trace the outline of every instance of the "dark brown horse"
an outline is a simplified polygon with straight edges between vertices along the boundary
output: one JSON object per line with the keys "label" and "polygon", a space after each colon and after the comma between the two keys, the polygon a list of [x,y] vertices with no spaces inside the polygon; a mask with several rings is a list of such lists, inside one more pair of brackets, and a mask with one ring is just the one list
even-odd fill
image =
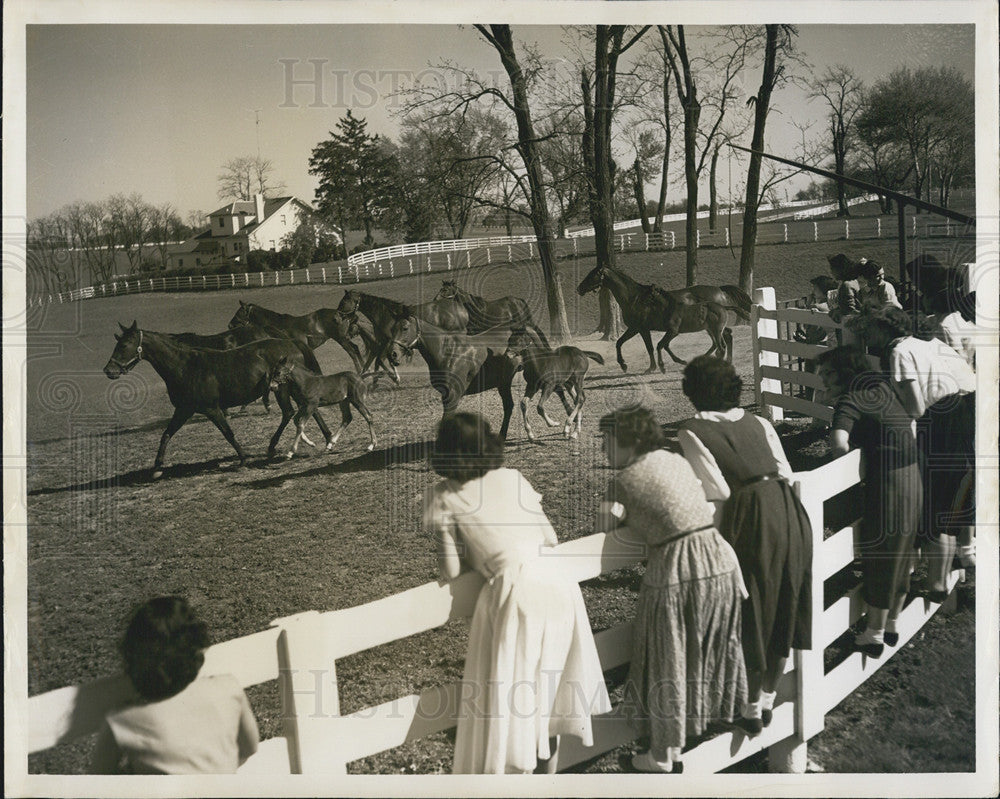
{"label": "dark brown horse", "polygon": [[708,332],[713,344],[706,354],[716,354],[720,357],[732,358],[732,333],[728,326],[730,312],[742,320],[749,320],[751,303],[748,295],[736,286],[693,286],[686,289],[668,291],[656,286],[638,283],[620,271],[609,267],[598,266],[585,277],[578,287],[580,296],[607,286],[621,307],[626,330],[616,343],[617,361],[624,372],[628,370],[622,354],[622,345],[637,334],[642,336],[651,362],[647,372],[653,371],[658,367],[653,355],[651,331],[665,331],[665,335],[657,345],[656,352],[660,370],[665,371],[661,350],[665,349],[676,363],[687,363],[675,355],[669,347],[670,341],[679,334],[702,331]]}
{"label": "dark brown horse", "polygon": [[366,404],[367,388],[362,378],[353,372],[347,371],[329,375],[320,375],[282,358],[272,372],[270,378],[270,387],[276,392],[287,385],[291,398],[300,406],[295,418],[297,434],[287,458],[291,459],[297,451],[299,442],[303,441],[311,447],[316,446],[306,435],[304,429],[305,420],[318,413],[318,407],[336,404],[340,406],[342,417],[341,427],[327,440],[326,450],[331,451],[343,431],[352,421],[352,404],[368,423],[370,438],[368,451],[373,450],[377,443],[370,412]]}
{"label": "dark brown horse", "polygon": [[[309,314],[298,316],[275,312],[252,303],[245,303],[240,299],[240,306],[229,323],[229,328],[248,325],[254,325],[295,341],[314,350],[331,338],[343,347],[351,358],[357,372],[363,372],[363,360],[359,349],[350,338],[358,335],[364,339],[367,334],[350,314],[345,314],[335,309],[321,308]],[[366,340],[366,346],[373,346]]]}
{"label": "dark brown horse", "polygon": [[[153,479],[160,477],[166,448],[173,435],[196,413],[201,413],[211,420],[237,452],[240,467],[248,457],[235,437],[223,413],[224,408],[244,405],[260,397],[268,385],[269,375],[281,358],[319,370],[311,351],[288,339],[264,339],[230,350],[201,350],[179,343],[166,334],[140,330],[134,321],[129,329],[121,325],[122,335],[116,335],[117,344],[103,371],[109,379],[117,379],[143,360],[147,360],[163,379],[175,410],[161,438],[153,468]],[[268,455],[272,457],[282,432],[294,414],[287,388],[275,394],[282,411],[282,420],[270,443]],[[314,418],[329,441],[330,430],[318,414]]]}
{"label": "dark brown horse", "polygon": [[[188,332],[168,334],[175,340],[183,344],[200,349],[229,350],[249,343],[267,338],[279,337],[261,327],[253,325],[243,325],[219,333],[205,335]],[[270,412],[269,391],[266,388],[261,398],[265,411]]]}
{"label": "dark brown horse", "polygon": [[465,332],[469,321],[468,313],[462,304],[456,300],[436,300],[416,305],[410,305],[386,298],[347,289],[337,308],[343,314],[361,313],[371,322],[374,336],[374,344],[369,350],[364,369],[368,369],[374,360],[389,373],[395,382],[400,382],[394,365],[385,363],[387,350],[392,338],[394,326],[399,320],[414,316],[444,330],[456,332]]}
{"label": "dark brown horse", "polygon": [[453,299],[461,302],[469,314],[468,333],[472,335],[502,325],[507,325],[513,328],[532,330],[540,342],[546,349],[549,345],[543,332],[534,321],[526,301],[520,297],[506,296],[493,300],[487,300],[480,296],[474,295],[460,288],[454,280],[444,282],[435,299]]}
{"label": "dark brown horse", "polygon": [[513,407],[511,384],[517,367],[503,352],[510,330],[504,326],[475,336],[445,330],[413,316],[396,321],[387,357],[397,366],[404,356],[410,356],[416,349],[428,364],[431,386],[440,393],[444,413],[455,411],[462,397],[494,389],[499,392],[503,405],[504,417],[500,432],[501,438],[506,438]]}
{"label": "dark brown horse", "polygon": [[[553,350],[538,346],[531,335],[526,330],[515,330],[508,340],[506,354],[517,366],[523,366],[526,388],[520,404],[524,424],[529,440],[534,441],[535,437],[528,421],[526,409],[529,401],[537,392],[541,391],[537,407],[538,413],[550,428],[559,424],[550,418],[545,411],[544,403],[554,391],[559,397],[568,416],[563,427],[566,439],[578,437],[582,426],[582,410],[585,400],[584,381],[591,359],[603,365],[603,357],[598,353],[579,349],[573,346],[561,346]],[[574,400],[570,406],[567,394]]]}

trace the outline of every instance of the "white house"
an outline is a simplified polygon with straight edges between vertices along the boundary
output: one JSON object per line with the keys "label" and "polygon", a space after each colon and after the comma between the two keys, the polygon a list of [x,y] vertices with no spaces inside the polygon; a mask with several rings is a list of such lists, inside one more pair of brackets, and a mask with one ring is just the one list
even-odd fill
{"label": "white house", "polygon": [[266,198],[257,193],[252,201],[235,201],[210,213],[208,229],[169,250],[169,269],[175,269],[206,265],[223,260],[244,261],[251,250],[280,251],[286,236],[295,231],[301,220],[311,211],[310,206],[294,197]]}

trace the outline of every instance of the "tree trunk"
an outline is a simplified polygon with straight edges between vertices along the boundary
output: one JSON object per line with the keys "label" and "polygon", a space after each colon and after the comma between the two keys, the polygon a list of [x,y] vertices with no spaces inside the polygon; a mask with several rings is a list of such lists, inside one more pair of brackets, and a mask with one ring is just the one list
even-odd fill
{"label": "tree trunk", "polygon": [[698,196],[697,147],[697,136],[701,107],[696,97],[689,95],[688,102],[684,105],[685,177],[687,194],[686,205],[686,285],[691,286],[697,282],[697,212]]}
{"label": "tree trunk", "polygon": [[639,159],[636,158],[633,168],[633,185],[641,226],[644,233],[648,235],[653,232],[652,227],[647,216],[646,201],[644,195],[644,180]]}
{"label": "tree trunk", "polygon": [[752,293],[756,235],[757,229],[757,211],[759,203],[759,183],[762,158],[760,154],[763,148],[765,127],[771,96],[776,81],[775,68],[777,48],[778,25],[768,24],[766,28],[766,43],[762,82],[756,97],[754,126],[751,146],[752,152],[748,169],[743,226],[742,244],[738,286],[748,293]]}
{"label": "tree trunk", "polygon": [[662,232],[668,185],[668,173],[671,141],[669,92],[670,86],[670,78],[671,72],[664,63],[663,98],[665,136],[664,141],[664,149],[661,170],[661,179],[654,230],[656,232]]}
{"label": "tree trunk", "polygon": [[[552,234],[542,169],[537,150],[537,141],[527,97],[527,82],[516,56],[510,25],[490,25],[489,29],[492,34],[490,38],[510,79],[514,111],[518,132],[518,151],[523,161],[529,186],[529,201],[532,226],[538,241],[539,255],[545,284],[551,336],[554,343],[561,343],[569,337],[570,332],[560,283],[556,280],[552,241]],[[480,31],[485,32],[485,26],[479,26]]]}
{"label": "tree trunk", "polygon": [[709,219],[709,225],[710,231],[715,232],[717,225],[718,210],[717,195],[717,166],[719,155],[719,147],[716,147],[713,152],[710,164],[709,183],[710,200]]}
{"label": "tree trunk", "polygon": [[[846,157],[846,131],[834,121],[833,142],[833,151],[835,162],[835,174],[844,176]],[[846,184],[837,180],[837,189],[838,217],[846,217],[850,215],[846,195]]]}

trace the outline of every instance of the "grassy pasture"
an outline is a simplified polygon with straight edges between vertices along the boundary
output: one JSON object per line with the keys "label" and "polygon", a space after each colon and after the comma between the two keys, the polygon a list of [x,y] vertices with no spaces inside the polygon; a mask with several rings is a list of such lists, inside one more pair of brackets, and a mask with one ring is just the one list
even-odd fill
{"label": "grassy pasture", "polygon": [[[101,370],[111,353],[118,321],[152,330],[210,333],[225,329],[241,297],[290,314],[338,304],[340,288],[299,286],[237,292],[119,297],[36,309],[28,317],[27,415],[28,615],[29,695],[93,679],[119,670],[116,645],[125,615],[134,604],[151,595],[178,592],[191,598],[218,641],[262,630],[272,619],[309,609],[327,610],[369,602],[436,578],[433,544],[419,529],[420,496],[435,479],[424,462],[441,410],[419,354],[404,369],[399,388],[382,383],[370,398],[380,444],[368,454],[364,422],[356,419],[331,455],[303,447],[294,461],[265,462],[266,443],[279,419],[257,404],[231,420],[235,435],[254,457],[248,469],[231,471],[233,451],[211,423],[198,416],[178,432],[168,449],[165,478],[153,484],[146,480],[159,438],[172,410],[162,382],[147,362],[119,381],[108,381]],[[596,298],[578,296],[574,288],[594,264],[589,258],[558,265],[576,344],[603,353],[606,365],[591,364],[582,438],[571,444],[533,419],[542,443],[528,443],[516,409],[508,444],[508,464],[523,471],[540,493],[561,541],[586,534],[609,476],[596,437],[596,421],[604,411],[639,400],[654,408],[662,422],[678,421],[692,412],[680,389],[680,368],[668,362],[666,374],[643,375],[647,357],[638,337],[624,347],[631,370],[623,375],[614,362],[614,347],[590,335],[596,323]],[[337,663],[344,713],[460,677],[465,648],[465,625],[457,623]],[[779,299],[805,295],[809,277],[826,270],[825,256],[839,251],[893,263],[894,240],[759,247],[755,283],[775,286]],[[631,615],[641,571],[636,567],[602,577],[583,586],[591,623],[599,631]],[[460,284],[487,297],[510,293],[525,297],[543,321],[544,296],[537,263],[456,273]],[[431,773],[450,769],[451,746],[445,734],[353,764],[356,773]],[[683,252],[625,256],[618,263],[637,279],[671,288],[683,286]],[[410,302],[428,301],[441,285],[439,275],[363,285],[362,290]],[[82,773],[91,741],[32,756],[31,772]],[[700,251],[699,283],[733,283],[738,263],[727,250]],[[250,691],[264,737],[280,734],[278,691],[268,686]],[[751,374],[749,328],[736,328],[734,362],[748,384]],[[349,358],[330,341],[316,352],[325,372],[350,368]],[[499,426],[500,399],[493,393],[464,400],[462,407],[479,410]],[[708,349],[706,334],[680,336],[673,350],[686,359]],[[614,755],[607,755],[588,770],[618,770]],[[802,462],[819,457],[813,445]],[[515,400],[524,381],[515,379]],[[749,384],[743,402],[753,402]],[[337,409],[325,412],[337,424]]]}

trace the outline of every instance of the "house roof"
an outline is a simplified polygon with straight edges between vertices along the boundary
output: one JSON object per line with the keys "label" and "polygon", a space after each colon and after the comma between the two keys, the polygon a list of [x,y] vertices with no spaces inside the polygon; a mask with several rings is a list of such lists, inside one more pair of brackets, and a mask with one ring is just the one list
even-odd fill
{"label": "house roof", "polygon": [[[253,200],[247,201],[241,200],[235,201],[212,212],[207,216],[234,215],[239,215],[242,213],[248,215],[256,215],[256,206]],[[265,198],[264,203],[264,217],[265,219],[274,213],[281,207],[291,201],[297,199],[291,196],[283,196],[285,197]]]}

